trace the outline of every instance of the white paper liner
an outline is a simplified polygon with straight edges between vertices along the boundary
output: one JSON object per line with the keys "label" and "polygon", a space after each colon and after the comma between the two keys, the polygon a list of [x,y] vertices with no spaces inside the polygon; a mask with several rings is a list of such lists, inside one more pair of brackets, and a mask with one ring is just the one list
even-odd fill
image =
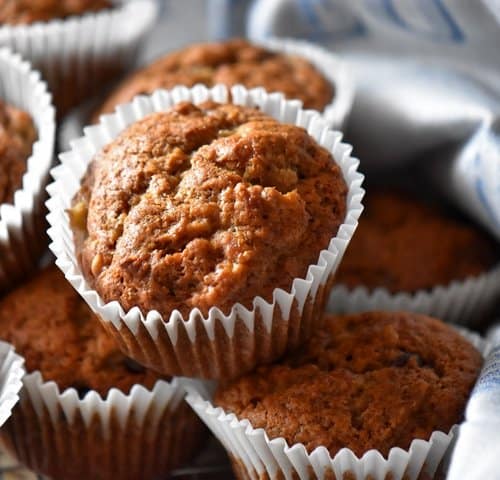
{"label": "white paper liner", "polygon": [[455,281],[446,286],[437,286],[430,290],[423,290],[412,293],[403,292],[394,294],[383,288],[369,290],[364,287],[358,287],[351,290],[343,285],[336,286],[331,290],[326,308],[329,313],[353,313],[377,310],[397,311],[402,310],[425,314],[439,318],[449,322],[473,327],[483,323],[500,299],[500,265],[477,277],[472,277],[462,281]]}
{"label": "white paper liner", "polygon": [[[309,454],[303,444],[299,443],[290,446],[283,437],[270,439],[263,428],[254,429],[248,420],[240,420],[233,414],[228,414],[220,407],[215,407],[210,400],[210,394],[194,382],[186,385],[187,395],[186,400],[200,417],[228,452],[236,469],[243,469],[239,477],[260,480],[266,479],[305,480],[316,478],[320,479],[379,480],[416,480],[422,471],[433,477],[457,429],[456,424],[448,433],[434,431],[428,441],[415,438],[407,451],[397,447],[391,449],[387,458],[376,450],[369,450],[360,459],[348,448],[341,449],[332,459],[326,447],[319,447]],[[457,330],[481,352],[484,359],[491,348],[491,344],[474,333],[461,328]]]}
{"label": "white paper liner", "polygon": [[255,43],[274,51],[278,51],[287,54],[296,54],[310,61],[315,67],[334,87],[334,96],[330,104],[326,106],[322,113],[325,119],[333,129],[342,130],[346,125],[353,103],[355,91],[355,82],[346,63],[333,53],[322,47],[307,41],[283,38],[272,38],[265,40],[258,40]]}
{"label": "white paper liner", "polygon": [[169,374],[210,378],[229,378],[250,370],[258,364],[272,361],[287,349],[295,346],[305,339],[321,320],[318,314],[324,304],[324,296],[333,279],[333,275],[354,232],[362,209],[361,201],[364,191],[361,187],[363,176],[357,172],[359,161],[350,156],[351,147],[340,142],[341,134],[330,130],[325,122],[316,112],[301,110],[299,101],[286,101],[280,93],[268,94],[262,89],[247,90],[240,86],[232,87],[231,92],[234,103],[258,107],[264,112],[282,121],[304,126],[317,141],[329,150],[340,167],[348,188],[346,216],[336,235],[331,241],[327,250],[321,251],[317,264],[310,266],[305,279],[294,279],[290,293],[279,288],[274,290],[272,304],[256,296],[251,311],[237,303],[226,316],[218,308],[212,307],[206,319],[195,308],[185,320],[176,310],[165,320],[155,311],[143,313],[136,306],[126,313],[116,301],[105,304],[83,278],[74,250],[73,235],[66,212],[91,159],[98,150],[118,135],[124,127],[154,111],[161,111],[182,100],[190,100],[197,103],[210,99],[227,103],[228,89],[220,85],[211,89],[198,85],[193,88],[177,87],[169,91],[161,90],[150,96],[139,96],[131,103],[119,106],[115,114],[102,116],[99,125],[85,128],[85,137],[72,142],[72,151],[60,155],[61,165],[51,171],[55,181],[47,188],[51,197],[47,204],[50,212],[47,218],[51,226],[48,232],[53,242],[50,246],[57,258],[56,262],[68,279],[119,342],[126,353],[139,362]]}
{"label": "white paper liner", "polygon": [[92,114],[99,104],[95,97],[73,109],[65,116],[59,124],[57,139],[58,148],[60,152],[64,152],[70,150],[72,141],[79,138],[84,134],[83,130]]}
{"label": "white paper liner", "polygon": [[[334,85],[335,93],[331,103],[327,105],[322,113],[325,119],[333,129],[342,130],[345,126],[353,103],[355,88],[353,79],[345,62],[330,52],[320,47],[305,41],[277,39],[261,41],[255,43],[274,51],[278,51],[288,54],[297,54],[307,59]],[[62,151],[69,150],[71,141],[81,136],[85,125],[93,110],[99,105],[94,99],[72,111],[62,122],[58,136],[58,142]]]}
{"label": "white paper liner", "polygon": [[155,0],[117,0],[114,8],[99,12],[25,25],[0,26],[0,46],[6,46],[19,53],[41,71],[53,94],[59,115],[99,89],[104,83],[132,66],[136,58],[140,46],[146,35],[150,32],[158,13],[158,7]]}
{"label": "white paper liner", "polygon": [[49,172],[53,158],[56,125],[54,109],[45,82],[41,81],[39,73],[31,70],[30,64],[22,60],[20,56],[4,48],[0,48],[0,97],[3,101],[29,113],[33,120],[38,136],[32,148],[32,154],[27,160],[27,167],[22,179],[22,186],[14,194],[13,204],[0,204],[0,290],[4,290],[33,269],[46,246],[44,210],[44,203],[46,196],[45,187],[49,178]]}
{"label": "white paper liner", "polygon": [[55,478],[74,479],[87,478],[154,479],[165,476],[170,470],[192,456],[203,439],[203,425],[184,402],[185,391],[180,380],[174,378],[170,383],[159,379],[151,391],[140,385],[134,385],[128,394],[112,388],[104,400],[97,392],[91,391],[81,400],[73,387],[61,392],[54,381],[44,382],[41,372],[37,371],[24,376],[20,403],[0,433],[5,446],[14,453],[22,463],[35,471]]}
{"label": "white paper liner", "polygon": [[22,378],[25,373],[24,366],[24,359],[15,353],[14,348],[6,342],[0,341],[0,427],[4,424],[7,419],[11,415],[12,409],[19,399],[19,392],[22,386]]}

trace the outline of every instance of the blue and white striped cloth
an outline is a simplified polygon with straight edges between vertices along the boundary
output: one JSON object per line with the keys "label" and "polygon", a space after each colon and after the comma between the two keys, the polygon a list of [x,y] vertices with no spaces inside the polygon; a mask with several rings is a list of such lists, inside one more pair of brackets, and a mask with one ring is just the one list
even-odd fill
{"label": "blue and white striped cloth", "polygon": [[465,422],[460,426],[458,438],[452,455],[447,480],[500,480],[500,342],[500,325],[490,331],[489,338],[494,346],[487,358],[479,379],[470,398],[467,408]]}

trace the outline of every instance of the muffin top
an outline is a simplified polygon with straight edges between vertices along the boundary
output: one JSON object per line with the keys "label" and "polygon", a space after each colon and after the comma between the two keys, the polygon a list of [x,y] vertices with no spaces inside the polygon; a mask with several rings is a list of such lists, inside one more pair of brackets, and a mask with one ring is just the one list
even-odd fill
{"label": "muffin top", "polygon": [[0,203],[13,203],[14,192],[22,186],[22,178],[27,166],[27,160],[31,154],[32,150],[32,145],[36,141],[37,135],[33,122],[29,114],[25,112],[7,104],[0,100],[0,158],[1,162],[0,177]]}
{"label": "muffin top", "polygon": [[373,190],[366,198],[364,211],[357,230],[347,250],[336,276],[337,283],[346,285],[351,288],[363,285],[370,289],[383,287],[392,292],[412,292],[423,289],[429,289],[438,285],[446,285],[455,280],[461,280],[479,275],[489,270],[499,262],[498,248],[490,237],[479,229],[440,210],[435,206],[431,206],[398,191]]}
{"label": "muffin top", "polygon": [[57,267],[51,266],[40,272],[29,282],[18,288],[2,299],[0,303],[0,320],[2,327],[1,338],[13,344],[17,351],[25,357],[27,372],[40,370],[45,381],[55,380],[61,391],[74,386],[81,398],[90,390],[95,390],[104,397],[111,387],[115,387],[127,394],[135,383],[151,389],[160,376],[146,369],[122,354],[113,340],[105,331],[98,320],[78,294],[66,280]]}
{"label": "muffin top", "polygon": [[205,103],[198,106],[182,102],[166,112],[154,113],[131,125],[95,156],[74,199],[70,217],[75,234],[76,249],[84,276],[106,302],[116,300],[127,310],[137,305],[144,312],[157,309],[166,319],[175,308],[185,316],[196,306],[205,316],[213,305],[227,313],[237,301],[251,309],[253,297],[259,295],[270,301],[276,286],[290,290],[294,277],[305,277],[309,265],[317,262],[321,250],[326,248],[345,218],[347,188],[339,168],[328,151],[322,147],[302,128],[280,123],[256,109],[229,104]]}
{"label": "muffin top", "polygon": [[80,15],[85,13],[97,11],[113,7],[111,1],[107,0],[0,0],[0,24],[14,25],[21,24],[30,24],[36,22],[45,22],[54,19],[63,18],[74,15]]}
{"label": "muffin top", "polygon": [[242,39],[235,39],[226,42],[216,43],[195,44],[181,50],[168,54],[129,76],[112,92],[94,115],[94,121],[98,121],[99,115],[113,111],[116,105],[129,102],[138,94],[149,94],[159,88],[170,89],[177,85],[193,86],[198,83],[210,86],[220,83],[230,86],[240,83],[248,88],[263,87],[269,92],[282,92],[288,99],[300,99],[305,107],[322,111],[331,101],[334,93],[332,86],[317,69],[306,60],[298,56],[273,52]]}
{"label": "muffin top", "polygon": [[284,437],[288,444],[303,443],[310,454],[318,446],[325,446],[333,457],[342,447],[350,448],[359,457],[371,449],[378,449],[385,457],[391,448],[396,446],[407,449],[414,438],[428,439],[434,430],[448,431],[453,425],[461,420],[467,399],[481,368],[482,358],[478,351],[457,332],[440,321],[423,315],[401,312],[371,312],[363,314],[325,318],[325,328],[317,332],[305,346],[280,364],[263,367],[219,389],[214,402],[241,419],[248,419],[255,428],[264,428],[270,438]]}

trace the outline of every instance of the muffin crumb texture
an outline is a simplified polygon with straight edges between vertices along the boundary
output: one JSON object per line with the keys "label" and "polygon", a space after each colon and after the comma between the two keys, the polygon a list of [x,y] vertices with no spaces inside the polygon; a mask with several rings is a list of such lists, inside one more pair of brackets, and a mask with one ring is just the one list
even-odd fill
{"label": "muffin crumb texture", "polygon": [[386,457],[393,446],[408,449],[413,438],[428,439],[435,430],[448,432],[453,425],[461,421],[468,397],[480,370],[482,359],[478,351],[452,328],[437,320],[422,315],[400,312],[370,312],[357,315],[326,318],[325,328],[319,332],[300,350],[277,365],[259,368],[257,371],[219,389],[214,402],[241,419],[248,419],[255,428],[264,428],[270,438],[284,437],[288,444],[303,443],[310,454],[318,446],[325,446],[333,457],[342,447],[350,448],[359,458],[369,449],[377,449]]}
{"label": "muffin crumb texture", "polygon": [[112,3],[108,0],[0,0],[0,25],[4,24],[8,25],[29,24],[36,22],[44,22],[56,19],[61,19],[75,15],[81,15],[86,13],[95,12],[112,7]]}
{"label": "muffin crumb texture", "polygon": [[27,113],[0,100],[0,157],[1,161],[0,178],[0,203],[12,203],[14,199],[14,192],[22,187],[22,179],[27,167],[27,160],[31,154],[33,144],[37,138],[37,134],[31,116]]}
{"label": "muffin crumb texture", "polygon": [[300,99],[305,107],[321,111],[332,101],[334,93],[332,85],[309,61],[296,55],[274,52],[241,39],[234,39],[226,42],[215,43],[195,44],[178,51],[170,53],[127,77],[110,95],[94,116],[94,121],[98,121],[99,115],[112,112],[116,105],[131,101],[135,95],[148,94],[159,88],[170,89],[177,85],[193,86],[197,84],[202,84],[211,87],[217,84],[230,86],[241,84],[248,88],[263,87],[269,92],[282,92],[288,99]]}
{"label": "muffin crumb texture", "polygon": [[[290,290],[293,278],[305,276],[309,265],[317,262],[320,251],[327,247],[345,217],[347,188],[339,168],[328,151],[319,145],[301,128],[280,123],[256,109],[227,104],[208,102],[198,106],[182,102],[166,112],[155,113],[133,124],[95,156],[75,198],[70,216],[75,233],[76,248],[84,275],[105,301],[118,300],[125,310],[138,306],[143,312],[157,309],[166,319],[175,308],[186,317],[195,306],[205,315],[213,305],[227,313],[237,301],[251,309],[253,297],[259,295],[271,302],[274,288],[279,287]],[[86,218],[86,229],[77,228],[81,218]]]}
{"label": "muffin crumb texture", "polygon": [[393,293],[424,290],[477,276],[487,272],[500,262],[500,256],[494,241],[477,227],[401,192],[376,190],[366,195],[365,208],[357,230],[347,250],[336,276],[336,282],[352,288],[363,286],[372,289],[383,287]]}
{"label": "muffin crumb texture", "polygon": [[81,398],[90,390],[95,390],[105,397],[110,388],[117,388],[127,394],[135,383],[151,389],[159,378],[157,374],[145,368],[122,354],[112,338],[105,331],[84,301],[66,280],[57,267],[51,266],[38,274],[30,281],[4,297],[0,303],[0,313],[2,329],[1,339],[13,344],[17,351],[25,357],[27,373],[40,370],[45,381],[53,380],[57,383],[61,392],[70,387],[75,388]]}

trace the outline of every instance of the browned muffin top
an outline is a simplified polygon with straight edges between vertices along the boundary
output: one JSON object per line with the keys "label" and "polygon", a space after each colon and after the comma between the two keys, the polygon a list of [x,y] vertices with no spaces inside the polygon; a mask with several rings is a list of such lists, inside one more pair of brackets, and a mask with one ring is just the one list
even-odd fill
{"label": "browned muffin top", "polygon": [[7,104],[0,100],[0,158],[1,162],[0,177],[0,203],[13,203],[14,192],[22,186],[22,178],[27,166],[27,160],[32,151],[32,146],[36,139],[37,135],[33,122],[29,114],[25,112]]}
{"label": "browned muffin top", "polygon": [[347,250],[336,277],[337,282],[352,288],[363,285],[371,289],[382,286],[392,292],[406,291],[411,292],[422,289],[429,289],[438,285],[446,285],[453,281],[480,275],[493,267],[500,259],[494,242],[484,233],[472,225],[456,219],[434,207],[429,206],[400,192],[392,191],[374,191],[366,196],[365,209],[358,228]]}
{"label": "browned muffin top", "polygon": [[277,365],[263,367],[217,391],[215,402],[229,412],[233,412],[241,419],[248,419],[255,428],[264,428],[270,438],[284,437],[290,445],[301,442],[310,453],[318,446],[325,446],[333,457],[343,447],[351,448],[358,456],[371,449],[378,449],[384,456],[395,446],[407,449],[414,438],[428,439],[434,430],[448,432],[452,425],[460,421],[470,392],[481,367],[482,358],[472,345],[453,329],[440,321],[421,315],[402,312],[371,312],[351,316],[327,317],[324,329],[320,331],[298,352]]}
{"label": "browned muffin top", "polygon": [[211,306],[217,306],[227,313],[237,301],[250,308],[254,297],[260,295],[270,301],[275,287],[290,289],[294,277],[305,277],[309,265],[317,262],[320,250],[326,248],[345,218],[347,189],[340,170],[327,150],[320,146],[301,128],[280,123],[255,109],[229,104],[222,105],[208,102],[198,106],[184,102],[165,112],[152,114],[130,126],[95,156],[73,202],[71,221],[76,234],[77,251],[84,275],[105,301],[118,300],[126,310],[138,305],[144,311],[155,309],[167,317],[176,308],[185,315],[196,306],[206,315]]}
{"label": "browned muffin top", "polygon": [[61,391],[70,387],[75,387],[81,397],[90,390],[95,390],[105,397],[110,388],[115,387],[127,393],[134,384],[140,384],[151,389],[160,376],[144,368],[121,353],[113,340],[105,331],[83,300],[65,279],[57,267],[51,266],[38,274],[28,283],[21,286],[2,299],[0,306],[1,338],[13,344],[18,352],[25,357],[27,372],[40,370],[45,381],[53,380],[57,383]]}
{"label": "browned muffin top", "polygon": [[12,25],[23,24],[30,24],[36,22],[43,22],[59,18],[63,18],[74,15],[80,15],[85,13],[97,11],[113,7],[111,1],[107,0],[0,0],[0,24],[8,24]]}
{"label": "browned muffin top", "polygon": [[321,111],[330,103],[333,96],[333,87],[315,67],[306,60],[297,56],[273,52],[240,39],[230,41],[215,43],[197,44],[169,54],[129,76],[114,90],[95,114],[94,121],[98,121],[99,115],[113,111],[116,105],[131,101],[136,94],[149,94],[159,88],[172,88],[177,85],[193,86],[199,83],[210,86],[220,83],[230,86],[240,83],[248,88],[263,87],[270,92],[282,92],[287,98],[302,100],[304,107]]}

